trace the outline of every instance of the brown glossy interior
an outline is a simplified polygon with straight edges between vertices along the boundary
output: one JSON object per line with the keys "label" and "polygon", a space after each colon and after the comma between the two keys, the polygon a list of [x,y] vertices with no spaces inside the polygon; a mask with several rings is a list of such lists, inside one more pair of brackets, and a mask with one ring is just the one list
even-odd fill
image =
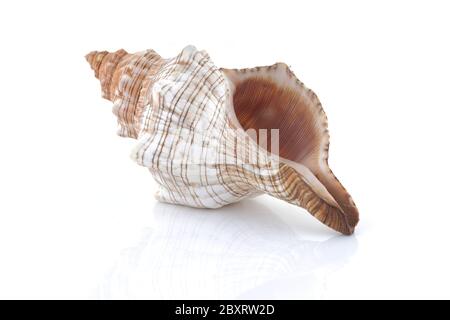
{"label": "brown glossy interior", "polygon": [[[279,155],[284,158],[299,163],[305,161],[307,157],[318,153],[320,145],[320,132],[317,127],[315,118],[308,101],[300,96],[293,90],[289,88],[280,88],[273,81],[263,78],[253,77],[245,80],[237,84],[234,95],[233,100],[235,111],[237,118],[244,129],[255,129],[258,133],[258,129],[279,129]],[[270,132],[268,130],[268,148],[271,152],[270,140],[271,142]]]}
{"label": "brown glossy interior", "polygon": [[[251,76],[243,79],[234,81],[235,88],[233,98],[233,103],[236,116],[244,130],[253,129],[258,133],[258,129],[279,129],[279,155],[283,158],[304,165],[318,179],[310,185],[322,185],[333,199],[343,214],[346,228],[338,230],[346,234],[351,234],[359,219],[359,213],[351,197],[329,168],[327,163],[328,157],[328,135],[325,115],[320,107],[317,99],[313,93],[303,87],[294,89],[290,86],[278,85],[268,77]],[[320,191],[317,196],[325,200],[328,196]],[[270,152],[270,130],[267,141]],[[329,202],[332,207],[337,206]]]}

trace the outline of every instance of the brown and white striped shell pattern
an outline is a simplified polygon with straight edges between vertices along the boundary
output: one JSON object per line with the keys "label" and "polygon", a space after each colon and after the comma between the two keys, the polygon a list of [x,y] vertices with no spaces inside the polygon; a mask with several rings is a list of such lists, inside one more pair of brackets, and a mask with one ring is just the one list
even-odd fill
{"label": "brown and white striped shell pattern", "polygon": [[285,64],[279,63],[271,66],[237,70],[221,69],[215,66],[206,52],[188,46],[176,57],[164,60],[153,50],[130,54],[123,50],[110,53],[105,51],[89,53],[86,57],[100,82],[103,97],[113,102],[113,111],[118,119],[120,136],[137,139],[131,155],[138,164],[148,168],[159,186],[156,198],[164,202],[202,208],[217,208],[240,200],[247,197],[265,193],[306,209],[315,217],[328,226],[344,234],[352,234],[359,219],[358,211],[350,196],[328,167],[328,153],[329,139],[326,116],[316,95],[299,81]]}

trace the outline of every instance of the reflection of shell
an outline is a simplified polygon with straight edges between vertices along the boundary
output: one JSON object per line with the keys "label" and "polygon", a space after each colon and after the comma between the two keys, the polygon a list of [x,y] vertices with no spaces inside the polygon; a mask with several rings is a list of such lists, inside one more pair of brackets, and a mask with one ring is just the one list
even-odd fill
{"label": "reflection of shell", "polygon": [[203,210],[159,203],[154,207],[151,227],[145,229],[144,235],[136,244],[122,251],[116,262],[99,289],[99,297],[110,299],[252,299],[280,299],[319,298],[325,294],[323,287],[325,281],[335,272],[347,264],[358,248],[357,237],[343,237],[338,235],[327,239],[315,235],[313,239],[308,239],[301,228],[289,224],[292,215],[288,214],[282,219],[261,202],[253,200],[244,201],[217,209],[214,214],[208,214]]}
{"label": "reflection of shell", "polygon": [[[345,234],[351,234],[358,221],[358,212],[350,196],[334,176],[327,164],[329,140],[326,117],[315,94],[304,86],[293,74],[285,64],[239,70],[221,70],[214,65],[207,54],[192,47],[187,47],[175,58],[163,59],[152,50],[130,55],[123,50],[112,53],[104,52],[92,52],[86,56],[101,84],[103,97],[114,102],[113,111],[118,118],[120,136],[137,138],[137,144],[132,153],[132,158],[139,164],[149,168],[159,186],[157,197],[161,201],[197,207],[217,208],[251,195],[265,193],[305,208],[326,225]],[[249,129],[279,129],[280,146],[278,152],[271,143],[266,147],[256,144],[257,139],[262,140],[262,134],[252,137],[243,131]]]}

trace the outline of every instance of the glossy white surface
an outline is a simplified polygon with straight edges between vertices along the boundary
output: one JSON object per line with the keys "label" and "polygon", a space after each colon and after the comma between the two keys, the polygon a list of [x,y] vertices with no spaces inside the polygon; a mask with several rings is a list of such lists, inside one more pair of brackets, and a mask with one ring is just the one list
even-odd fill
{"label": "glossy white surface", "polygon": [[[269,2],[242,2],[215,7],[209,2],[166,1],[119,4],[112,1],[85,2],[17,1],[0,3],[0,29],[3,35],[0,56],[0,147],[0,298],[405,298],[450,298],[449,197],[450,78],[449,5],[443,1],[378,1],[367,5],[359,1]],[[243,67],[286,61],[304,83],[318,94],[328,116],[331,136],[330,166],[353,197],[361,212],[361,222],[354,237],[343,237],[321,225],[303,210],[263,195],[216,211],[178,207],[154,202],[155,185],[149,173],[127,158],[134,141],[118,138],[110,103],[100,98],[100,86],[83,57],[89,51],[124,47],[131,51],[153,48],[164,56],[174,56],[188,43],[207,50],[218,66]]]}
{"label": "glossy white surface", "polygon": [[321,289],[326,285],[326,277],[346,264],[351,257],[357,250],[357,237],[334,236],[327,239],[323,237],[313,240],[305,235],[301,228],[295,225],[296,217],[288,215],[278,215],[262,202],[256,201],[244,201],[212,212],[166,204],[157,204],[152,212],[156,222],[150,228],[146,229],[142,238],[135,246],[127,249],[122,253],[116,266],[106,279],[101,289],[101,297],[108,298],[196,298],[210,299],[237,298],[281,298],[320,297],[324,294]]}

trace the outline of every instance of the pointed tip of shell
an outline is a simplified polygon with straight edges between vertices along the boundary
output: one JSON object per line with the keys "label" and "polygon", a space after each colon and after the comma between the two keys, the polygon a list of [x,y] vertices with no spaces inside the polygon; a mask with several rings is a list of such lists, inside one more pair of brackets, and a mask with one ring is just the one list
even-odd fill
{"label": "pointed tip of shell", "polygon": [[92,69],[95,73],[95,75],[98,79],[99,74],[99,70],[104,57],[109,53],[106,51],[100,51],[102,52],[97,51],[93,51],[84,56],[86,60],[87,60],[90,65]]}
{"label": "pointed tip of shell", "polygon": [[[341,213],[339,219],[336,219],[339,221],[336,221],[335,225],[331,227],[345,235],[352,235],[354,232],[357,225],[359,221],[359,215],[358,210],[355,205],[350,208],[351,207],[345,207],[345,208]],[[330,225],[332,225],[331,222]]]}

